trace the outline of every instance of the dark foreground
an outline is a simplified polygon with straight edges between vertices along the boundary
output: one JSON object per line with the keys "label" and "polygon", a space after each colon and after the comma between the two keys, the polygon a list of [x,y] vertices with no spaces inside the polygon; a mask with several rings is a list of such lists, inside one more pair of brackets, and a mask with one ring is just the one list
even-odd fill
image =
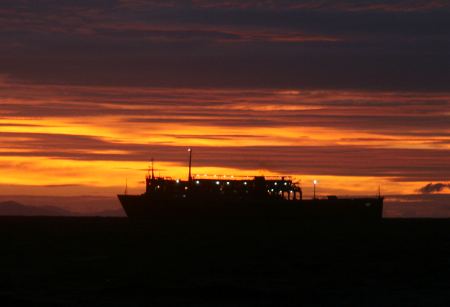
{"label": "dark foreground", "polygon": [[0,218],[0,306],[100,306],[290,306],[301,305],[358,306],[450,306],[450,220],[384,220],[378,223],[333,223],[322,221],[299,222],[294,220],[260,221],[159,221],[132,223],[125,218]]}

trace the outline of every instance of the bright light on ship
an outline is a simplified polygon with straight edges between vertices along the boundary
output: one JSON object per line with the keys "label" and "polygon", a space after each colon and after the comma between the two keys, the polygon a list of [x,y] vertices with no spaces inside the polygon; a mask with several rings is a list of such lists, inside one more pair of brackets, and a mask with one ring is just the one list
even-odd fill
{"label": "bright light on ship", "polygon": [[219,185],[221,183],[218,181],[216,181],[216,185]]}

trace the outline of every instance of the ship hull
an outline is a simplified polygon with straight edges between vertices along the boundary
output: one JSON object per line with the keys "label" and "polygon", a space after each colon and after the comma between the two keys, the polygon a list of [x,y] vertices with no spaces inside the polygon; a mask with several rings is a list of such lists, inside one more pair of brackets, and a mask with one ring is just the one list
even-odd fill
{"label": "ship hull", "polygon": [[118,195],[121,204],[128,217],[133,219],[176,218],[279,218],[337,219],[346,220],[379,220],[382,218],[383,206],[383,198],[345,198],[298,200],[294,201],[282,200],[235,201],[199,200],[171,200],[153,199],[144,193],[143,195]]}

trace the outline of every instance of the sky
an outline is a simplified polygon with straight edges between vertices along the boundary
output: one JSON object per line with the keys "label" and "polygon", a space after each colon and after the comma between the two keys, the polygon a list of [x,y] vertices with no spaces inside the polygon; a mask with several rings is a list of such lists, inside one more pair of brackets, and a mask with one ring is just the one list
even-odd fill
{"label": "sky", "polygon": [[352,0],[210,1],[76,0],[3,0],[0,4],[0,175],[0,195],[79,196],[109,196],[123,192],[126,182],[130,192],[141,193],[150,158],[154,158],[158,176],[187,177],[187,147],[193,148],[193,173],[229,175],[293,175],[303,187],[305,197],[311,196],[312,180],[318,179],[318,195],[376,195],[380,186],[384,195],[404,195],[405,203],[414,195],[426,195],[428,205],[431,193],[441,202],[450,192],[450,6],[449,1],[431,0],[358,1]]}

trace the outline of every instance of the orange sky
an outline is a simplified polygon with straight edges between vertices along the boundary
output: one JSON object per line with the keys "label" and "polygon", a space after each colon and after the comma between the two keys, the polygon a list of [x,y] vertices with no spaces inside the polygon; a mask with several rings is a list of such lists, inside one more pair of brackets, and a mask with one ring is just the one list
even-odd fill
{"label": "orange sky", "polygon": [[318,194],[375,195],[380,185],[384,194],[449,193],[450,169],[450,90],[449,86],[450,6],[446,0],[378,0],[370,2],[324,0],[242,1],[156,1],[124,0],[110,1],[76,0],[33,4],[29,1],[2,1],[0,5],[0,195],[84,195],[111,196],[123,191],[127,180],[130,192],[142,192],[144,177],[152,156],[161,176],[186,177],[187,147],[193,147],[193,173],[239,175],[291,175],[301,182],[306,197],[311,196],[312,179],[319,180]]}
{"label": "orange sky", "polygon": [[449,129],[442,124],[449,114],[442,111],[442,105],[450,100],[448,94],[425,94],[405,92],[374,92],[315,90],[195,89],[68,86],[23,85],[4,80],[2,86],[2,106],[0,110],[0,164],[3,174],[0,180],[0,194],[111,195],[122,191],[127,180],[130,191],[143,192],[143,179],[151,157],[156,160],[157,174],[181,178],[186,177],[187,146],[194,149],[194,173],[232,175],[292,175],[301,182],[306,195],[310,194],[313,179],[319,180],[319,194],[376,194],[379,184],[385,194],[411,194],[433,180],[444,180],[448,173]]}

